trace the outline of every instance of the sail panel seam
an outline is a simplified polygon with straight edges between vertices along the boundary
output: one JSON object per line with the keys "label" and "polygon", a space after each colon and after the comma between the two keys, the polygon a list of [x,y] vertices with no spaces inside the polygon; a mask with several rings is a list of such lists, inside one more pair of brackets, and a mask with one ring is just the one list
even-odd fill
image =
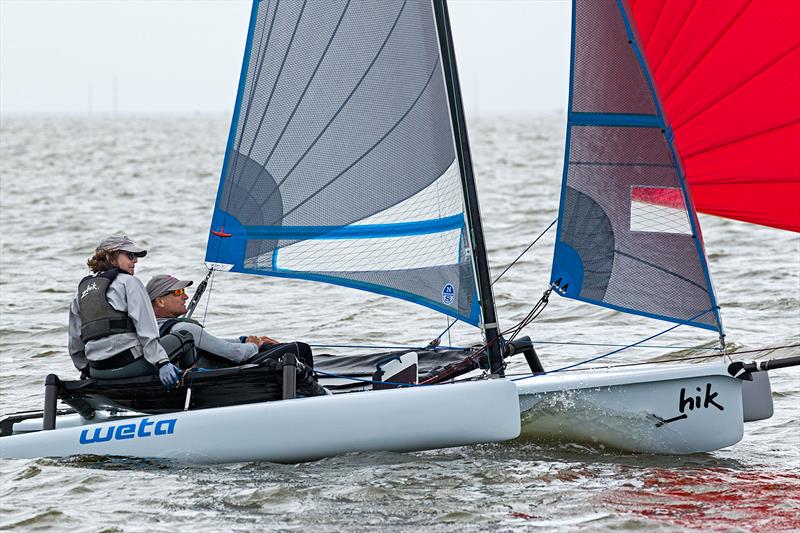
{"label": "sail panel seam", "polygon": [[305,8],[308,0],[304,0],[299,15],[288,44],[280,66],[276,75],[275,81],[271,89],[261,117],[253,135],[253,141],[246,155],[247,158],[250,158],[258,138],[266,116],[269,110],[276,88],[279,83],[288,57],[291,51]]}
{"label": "sail panel seam", "polygon": [[266,167],[292,121],[309,88],[314,80],[319,69],[326,57],[332,43],[337,34],[348,8],[351,0],[347,0],[347,3],[344,8],[327,44],[318,61],[292,111],[264,162],[262,167]]}
{"label": "sail panel seam", "polygon": [[[439,64],[438,57],[433,69],[422,89],[415,99],[408,108],[392,127],[366,151],[343,170],[320,187],[313,193],[271,222],[274,223],[284,218],[304,205],[322,191],[333,183],[340,177],[360,162],[388,137],[405,119],[416,106],[423,95],[428,89]],[[263,207],[267,200],[259,205]]]}
{"label": "sail panel seam", "polygon": [[262,206],[270,200],[292,174],[297,167],[301,164],[343,110],[364,81],[386,46],[394,32],[407,4],[406,0],[401,7],[396,18],[379,49],[361,77],[330,119],[303,153],[276,185],[275,189],[267,195],[261,205]]}

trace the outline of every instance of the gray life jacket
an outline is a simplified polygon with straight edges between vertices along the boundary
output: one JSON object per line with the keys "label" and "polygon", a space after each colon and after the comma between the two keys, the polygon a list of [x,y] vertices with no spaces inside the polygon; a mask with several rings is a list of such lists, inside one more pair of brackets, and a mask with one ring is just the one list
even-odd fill
{"label": "gray life jacket", "polygon": [[111,306],[107,298],[107,292],[110,285],[121,271],[116,268],[85,277],[78,285],[78,297],[80,310],[81,326],[80,338],[85,343],[112,335],[136,331],[135,325],[126,312],[118,311]]}
{"label": "gray life jacket", "polygon": [[199,326],[203,327],[199,322],[186,318],[180,318],[178,319],[169,319],[160,326],[159,331],[160,338],[159,342],[164,349],[170,361],[181,369],[187,369],[192,367],[197,361],[198,351],[195,345],[194,337],[190,332],[178,330],[171,331],[173,326],[180,322],[190,322]]}

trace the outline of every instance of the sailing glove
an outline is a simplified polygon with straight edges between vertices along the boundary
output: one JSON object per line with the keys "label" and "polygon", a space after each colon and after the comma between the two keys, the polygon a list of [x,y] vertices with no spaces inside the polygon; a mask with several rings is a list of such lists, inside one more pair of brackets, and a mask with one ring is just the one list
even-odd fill
{"label": "sailing glove", "polygon": [[176,366],[169,362],[166,362],[159,366],[159,377],[163,385],[168,388],[175,386],[180,379],[180,372]]}

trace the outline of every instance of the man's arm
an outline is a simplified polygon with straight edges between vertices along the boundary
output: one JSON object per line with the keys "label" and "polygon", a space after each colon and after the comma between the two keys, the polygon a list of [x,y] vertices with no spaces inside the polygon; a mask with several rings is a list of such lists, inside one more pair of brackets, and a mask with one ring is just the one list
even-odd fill
{"label": "man's arm", "polygon": [[197,348],[229,360],[237,364],[241,364],[249,359],[260,351],[257,344],[249,342],[242,343],[238,341],[230,341],[219,338],[211,334],[199,325],[188,322],[179,322],[171,328],[174,330],[186,331],[192,334]]}

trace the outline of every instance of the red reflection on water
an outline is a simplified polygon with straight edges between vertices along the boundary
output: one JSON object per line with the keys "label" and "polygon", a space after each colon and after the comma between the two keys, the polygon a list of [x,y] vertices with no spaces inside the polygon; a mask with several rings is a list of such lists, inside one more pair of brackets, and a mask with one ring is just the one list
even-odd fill
{"label": "red reflection on water", "polygon": [[627,488],[616,489],[600,497],[602,503],[620,512],[625,512],[687,528],[706,530],[728,530],[733,528],[751,531],[800,531],[800,474],[793,473],[755,472],[744,472],[727,469],[684,469],[678,470],[656,469],[651,471],[644,480],[641,489]]}

